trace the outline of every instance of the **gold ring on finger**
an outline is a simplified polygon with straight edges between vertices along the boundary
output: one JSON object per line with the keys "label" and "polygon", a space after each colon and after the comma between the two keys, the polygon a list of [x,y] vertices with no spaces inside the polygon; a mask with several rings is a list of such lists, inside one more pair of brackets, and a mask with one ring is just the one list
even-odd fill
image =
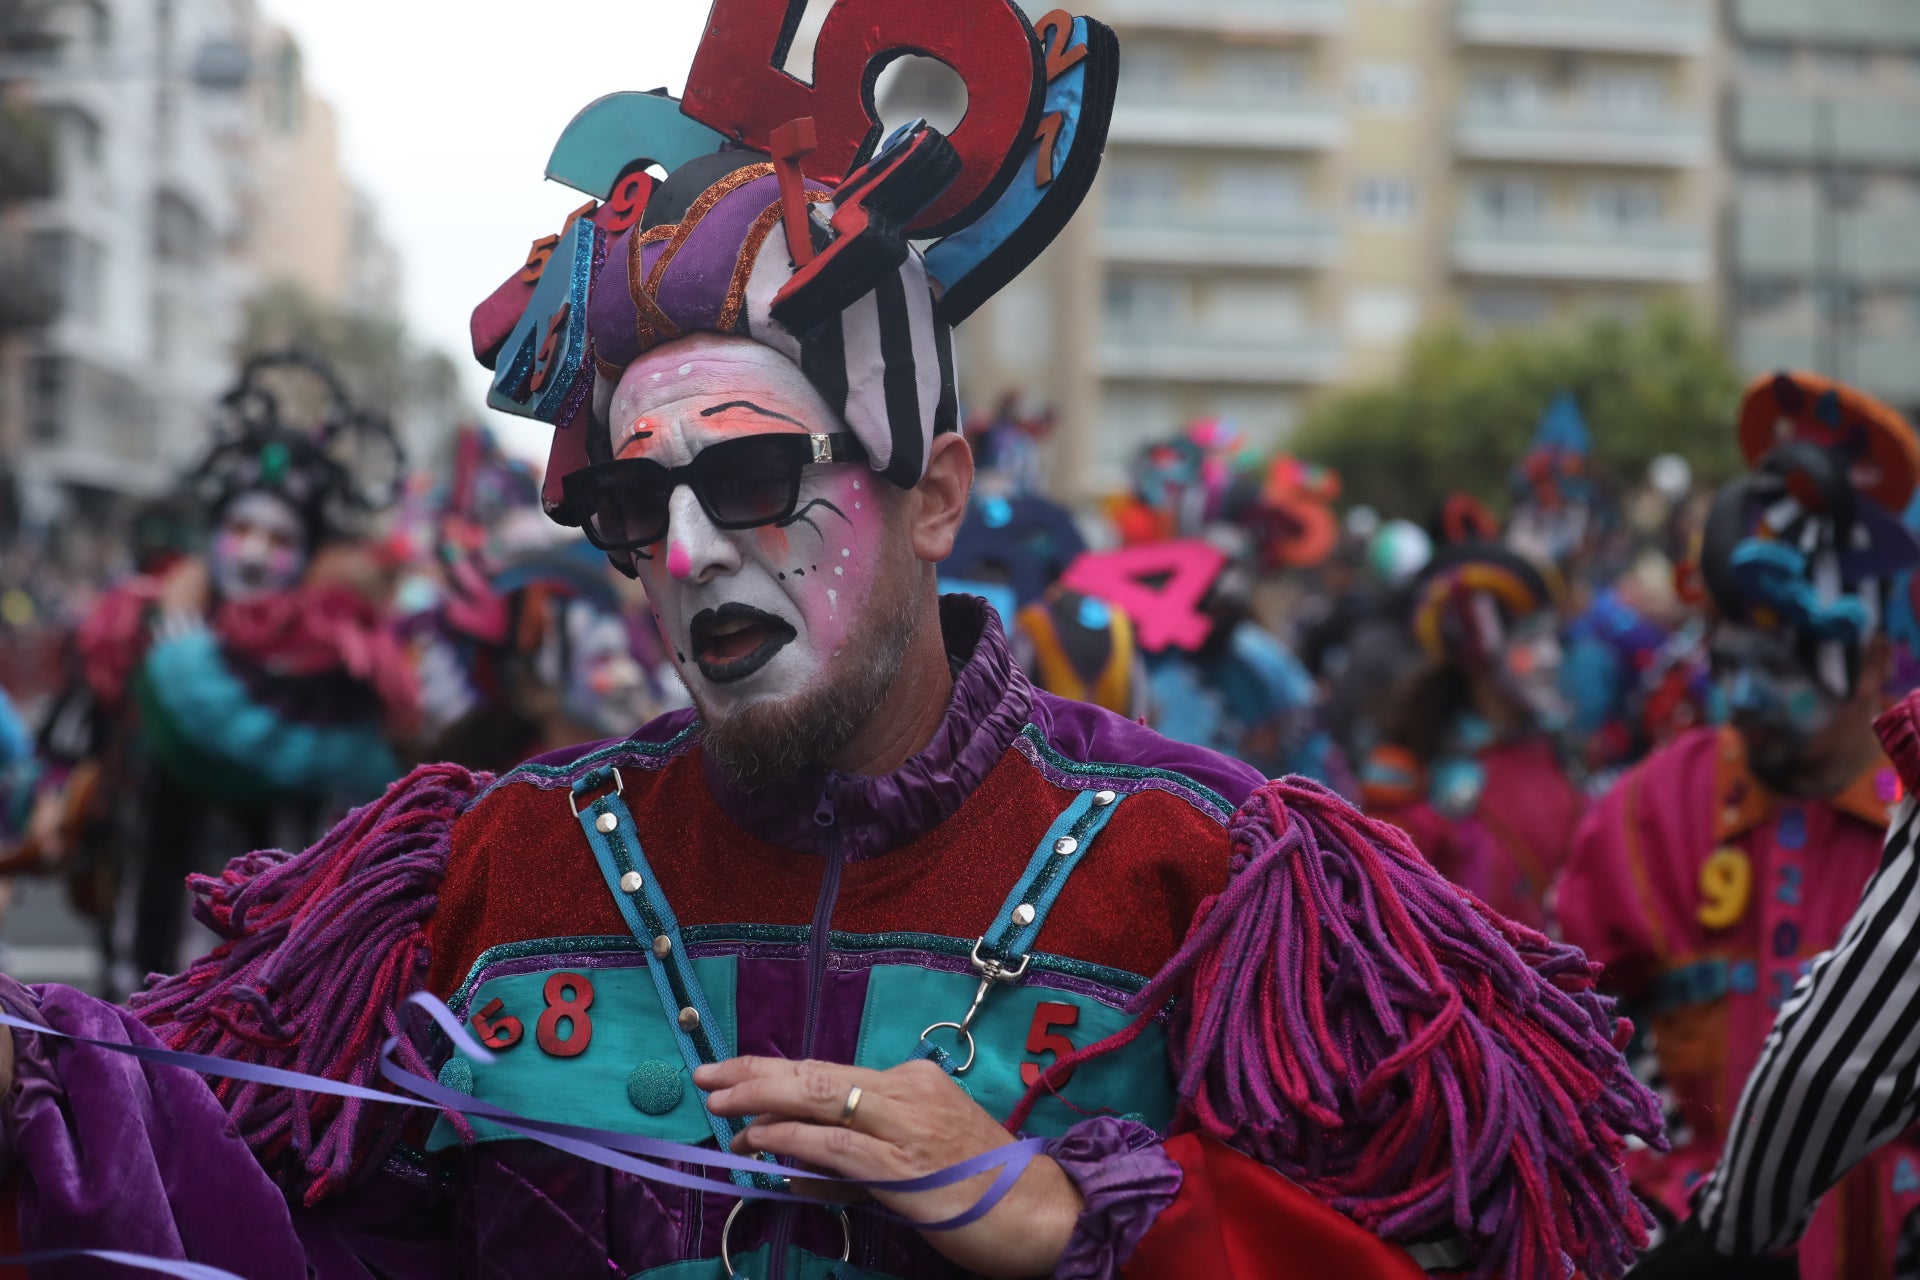
{"label": "gold ring on finger", "polygon": [[851,1087],[840,1114],[838,1122],[839,1126],[845,1128],[852,1128],[855,1122],[855,1117],[863,1096],[863,1089],[856,1085]]}

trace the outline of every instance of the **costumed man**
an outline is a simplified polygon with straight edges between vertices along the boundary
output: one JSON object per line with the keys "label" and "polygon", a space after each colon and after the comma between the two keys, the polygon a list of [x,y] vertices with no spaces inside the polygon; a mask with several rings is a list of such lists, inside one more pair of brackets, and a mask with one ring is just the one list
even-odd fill
{"label": "costumed man", "polygon": [[1412,588],[1413,629],[1428,663],[1403,686],[1396,716],[1362,772],[1362,795],[1368,813],[1404,828],[1435,867],[1503,915],[1539,930],[1548,926],[1552,883],[1565,863],[1586,799],[1567,777],[1552,730],[1565,721],[1565,704],[1559,695],[1560,647],[1554,606],[1559,588],[1551,572],[1497,544],[1477,543],[1442,550]]}
{"label": "costumed man", "polygon": [[311,840],[350,807],[375,796],[402,771],[388,737],[408,730],[415,693],[405,654],[379,605],[351,582],[354,565],[335,545],[353,520],[392,501],[400,472],[399,448],[385,419],[354,410],[329,370],[302,355],[274,354],[252,360],[226,401],[221,437],[187,482],[212,526],[206,555],[171,558],[164,577],[138,576],[107,594],[83,623],[76,642],[84,679],[56,709],[44,738],[51,758],[40,811],[68,816],[38,825],[39,861],[59,865],[94,841],[128,852],[91,870],[119,883],[109,981],[127,991],[149,973],[177,970],[187,909],[182,884],[207,859],[216,821],[230,825],[241,849]]}
{"label": "costumed man", "polygon": [[[1677,1111],[1676,1150],[1665,1159],[1636,1153],[1634,1171],[1642,1192],[1683,1218],[1696,1185],[1722,1154],[1730,1119],[1771,1025],[1814,957],[1835,945],[1880,862],[1889,814],[1901,788],[1872,728],[1887,699],[1894,655],[1880,625],[1888,585],[1920,557],[1920,546],[1898,517],[1914,491],[1920,444],[1898,414],[1860,393],[1810,374],[1784,373],[1759,380],[1743,402],[1739,438],[1754,471],[1717,494],[1703,538],[1700,571],[1714,611],[1710,655],[1731,724],[1688,733],[1629,773],[1587,819],[1559,890],[1559,916],[1566,938],[1607,965],[1608,979],[1651,1028],[1660,1075]],[[1920,1199],[1920,1184],[1895,1186],[1900,1153],[1885,1152],[1869,1161],[1817,1212],[1800,1246],[1801,1274],[1814,1278],[1892,1275],[1892,1244],[1902,1219]]]}
{"label": "costumed man", "polygon": [[[450,766],[422,769],[305,854],[260,853],[197,887],[224,946],[121,1011],[57,987],[3,990],[16,1020],[367,1083],[389,1062],[449,1109],[426,1127],[390,1104],[198,1075],[16,1030],[18,1087],[3,1095],[25,1247],[132,1242],[269,1279],[358,1275],[929,1277],[1266,1275],[1295,1269],[1412,1278],[1419,1257],[1527,1280],[1620,1273],[1644,1230],[1619,1170],[1629,1136],[1659,1142],[1657,1113],[1613,1044],[1618,1028],[1580,956],[1495,919],[1433,875],[1401,837],[1308,783],[1279,782],[1095,708],[1033,691],[991,615],[934,584],[966,509],[972,456],[956,431],[949,325],[1045,246],[1091,183],[1117,73],[1117,44],[1099,24],[1057,12],[1033,28],[1009,0],[914,8],[837,6],[819,35],[811,90],[769,65],[781,14],[726,0],[715,11],[683,104],[652,94],[603,99],[562,142],[548,171],[614,199],[581,211],[497,349],[497,394],[558,424],[547,482],[554,508],[639,579],[697,709],[491,778]],[[904,43],[966,70],[970,111],[952,140],[914,125],[862,159],[867,62]],[[746,1155],[735,1197],[655,1162],[643,1180],[584,1162],[657,1140],[691,1160],[703,1139]],[[420,989],[446,998],[463,1040],[414,1040],[401,1014]],[[860,1182],[826,1187],[828,1205],[759,1202],[792,1172],[772,1157]],[[1045,1151],[1005,1175],[915,1181],[1008,1151],[1018,1130],[1046,1138]],[[899,234],[944,230],[924,257]],[[549,354],[520,362],[518,331]]]}

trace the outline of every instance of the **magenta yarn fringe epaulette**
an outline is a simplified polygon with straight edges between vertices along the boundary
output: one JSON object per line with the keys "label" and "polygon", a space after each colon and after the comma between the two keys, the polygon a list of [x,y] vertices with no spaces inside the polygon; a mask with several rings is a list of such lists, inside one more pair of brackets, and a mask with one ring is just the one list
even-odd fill
{"label": "magenta yarn fringe epaulette", "polygon": [[1178,997],[1173,1046],[1184,1127],[1194,1127],[1269,1165],[1381,1238],[1404,1244],[1455,1238],[1468,1248],[1473,1276],[1515,1280],[1564,1280],[1569,1267],[1594,1278],[1622,1276],[1646,1242],[1651,1219],[1631,1191],[1622,1165],[1629,1137],[1666,1149],[1657,1097],[1632,1075],[1621,1051],[1630,1029],[1595,988],[1599,969],[1579,952],[1502,918],[1435,872],[1398,828],[1365,817],[1330,791],[1297,777],[1269,783],[1250,796],[1233,823],[1234,861],[1228,888],[1208,903],[1179,954],[1134,1001],[1142,1021],[1108,1041],[1066,1056],[1045,1074],[1011,1124],[1064,1073],[1137,1035],[1148,1015]]}
{"label": "magenta yarn fringe epaulette", "polygon": [[[413,1071],[432,1074],[402,1031],[404,1001],[423,987],[430,961],[427,932],[448,862],[453,822],[492,777],[441,764],[422,768],[393,785],[382,799],[355,812],[305,854],[261,851],[233,861],[221,875],[193,877],[194,915],[225,941],[180,975],[160,979],[129,1002],[135,1013],[164,1043],[175,1049],[298,1071],[363,1086],[377,1085],[381,1046],[389,1036],[400,1036],[402,1058]],[[222,1080],[215,1087],[236,1128],[283,1190],[311,1205],[348,1185],[358,1171],[378,1164],[398,1141],[404,1115],[392,1109],[249,1083]]]}

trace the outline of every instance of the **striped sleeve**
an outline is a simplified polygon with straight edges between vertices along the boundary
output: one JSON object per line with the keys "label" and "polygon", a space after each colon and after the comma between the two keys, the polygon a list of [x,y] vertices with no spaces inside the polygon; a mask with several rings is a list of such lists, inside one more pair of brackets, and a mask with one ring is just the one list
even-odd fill
{"label": "striped sleeve", "polygon": [[1920,855],[1914,848],[1916,801],[1910,797],[1895,814],[1880,871],[1868,884],[1860,907],[1835,949],[1816,960],[1779,1016],[1745,1089],[1720,1166],[1699,1203],[1700,1223],[1717,1252],[1733,1255],[1765,1254],[1789,1247],[1800,1237],[1820,1197],[1876,1148],[1899,1135],[1920,1114]]}

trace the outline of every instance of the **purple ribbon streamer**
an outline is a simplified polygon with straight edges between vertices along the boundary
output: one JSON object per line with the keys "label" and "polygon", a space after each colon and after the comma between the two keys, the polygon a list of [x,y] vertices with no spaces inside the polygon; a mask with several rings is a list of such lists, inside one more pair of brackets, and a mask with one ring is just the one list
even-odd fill
{"label": "purple ribbon streamer", "polygon": [[[326,1095],[487,1119],[532,1140],[602,1166],[675,1187],[746,1198],[817,1205],[819,1198],[754,1187],[688,1173],[654,1162],[660,1160],[757,1173],[770,1171],[766,1162],[699,1146],[531,1118],[455,1091],[400,1067],[393,1059],[397,1037],[383,1045],[380,1067],[383,1077],[420,1100],[293,1071],[152,1046],[113,1043],[67,1033],[0,1013],[0,1025],[54,1037],[197,1073]],[[1005,1196],[1045,1146],[1044,1139],[1028,1137],[934,1173],[911,1179],[865,1182],[828,1175],[805,1175],[808,1182],[900,1194],[937,1190],[997,1169],[998,1174],[985,1193],[966,1212],[940,1222],[921,1223],[886,1210],[868,1207],[876,1215],[925,1231],[953,1231],[985,1218]],[[75,1250],[0,1261],[0,1265],[18,1265],[91,1256],[190,1280],[239,1280],[213,1267],[96,1250]],[[495,1062],[496,1056],[474,1040],[443,1002],[428,993],[415,993],[408,1002],[425,1010],[458,1050],[483,1063]]]}

